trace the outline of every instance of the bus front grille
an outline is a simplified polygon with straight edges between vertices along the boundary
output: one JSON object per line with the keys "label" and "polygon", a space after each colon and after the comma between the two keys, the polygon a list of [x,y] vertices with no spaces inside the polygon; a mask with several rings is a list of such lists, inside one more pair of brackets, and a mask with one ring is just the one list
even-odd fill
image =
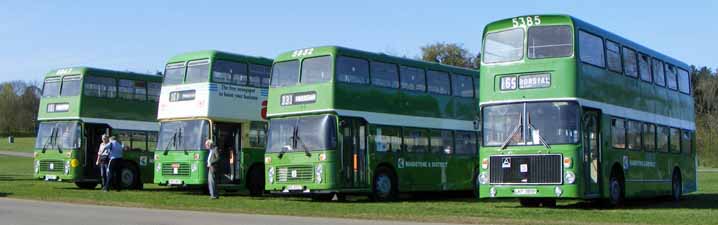
{"label": "bus front grille", "polygon": [[190,174],[190,167],[189,163],[180,163],[174,162],[176,163],[163,163],[162,166],[162,175],[177,176],[189,176]]}
{"label": "bus front grille", "polygon": [[41,160],[39,166],[40,171],[43,172],[62,172],[64,169],[65,164],[64,164],[62,160]]}
{"label": "bus front grille", "polygon": [[555,154],[550,155],[516,155],[494,156],[490,156],[490,184],[562,184],[562,159],[561,155]]}
{"label": "bus front grille", "polygon": [[313,182],[313,166],[288,166],[286,167],[278,167],[277,172],[277,181],[281,183],[292,182]]}

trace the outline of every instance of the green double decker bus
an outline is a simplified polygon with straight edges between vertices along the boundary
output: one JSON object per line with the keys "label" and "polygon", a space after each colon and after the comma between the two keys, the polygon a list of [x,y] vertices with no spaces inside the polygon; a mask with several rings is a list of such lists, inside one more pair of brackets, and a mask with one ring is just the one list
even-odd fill
{"label": "green double decker bus", "polygon": [[696,191],[695,113],[687,64],[645,47],[576,18],[564,15],[531,15],[500,20],[487,25],[484,32],[481,71],[482,76],[480,101],[483,137],[480,152],[481,167],[478,179],[480,198],[518,198],[523,206],[554,206],[557,199],[589,199],[606,200],[613,205],[620,205],[624,199],[668,195],[679,201],[682,194]]}
{"label": "green double decker bus", "polygon": [[207,184],[207,159],[208,151],[203,144],[208,139],[212,139],[222,153],[217,172],[217,183],[220,188],[248,190],[253,196],[264,192],[263,158],[266,141],[266,109],[270,72],[272,59],[247,56],[211,50],[192,52],[171,57],[166,66],[164,83],[162,85],[160,101],[157,117],[161,125],[155,159],[154,182],[161,185],[180,186],[198,186]]}
{"label": "green double decker bus", "polygon": [[50,71],[45,77],[38,115],[39,124],[34,152],[34,178],[52,181],[73,181],[78,187],[92,189],[101,181],[99,167],[95,164],[102,134],[115,135],[125,148],[120,178],[123,188],[142,189],[142,184],[152,182],[152,160],[159,127],[155,119],[162,80],[161,76],[114,71],[85,67],[73,67]]}
{"label": "green double decker bus", "polygon": [[266,190],[274,194],[303,195],[321,198],[351,194],[369,195],[378,200],[394,200],[400,192],[441,191],[470,191],[474,188],[473,179],[476,169],[478,131],[475,125],[478,109],[475,89],[478,85],[478,71],[333,46],[326,46],[292,51],[281,54],[274,61],[268,102],[269,136],[265,159]]}

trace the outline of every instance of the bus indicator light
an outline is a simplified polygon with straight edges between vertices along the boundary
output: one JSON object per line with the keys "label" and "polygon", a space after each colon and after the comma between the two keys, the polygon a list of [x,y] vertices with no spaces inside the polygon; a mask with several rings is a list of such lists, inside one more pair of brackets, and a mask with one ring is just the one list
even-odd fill
{"label": "bus indicator light", "polygon": [[565,168],[571,168],[572,164],[572,159],[569,157],[564,157],[563,162],[564,169]]}
{"label": "bus indicator light", "polygon": [[482,169],[486,170],[487,168],[488,170],[488,166],[489,162],[488,158],[484,158],[482,161],[482,166],[481,164]]}
{"label": "bus indicator light", "polygon": [[72,159],[70,162],[70,166],[73,168],[75,168],[79,166],[79,161],[76,159]]}

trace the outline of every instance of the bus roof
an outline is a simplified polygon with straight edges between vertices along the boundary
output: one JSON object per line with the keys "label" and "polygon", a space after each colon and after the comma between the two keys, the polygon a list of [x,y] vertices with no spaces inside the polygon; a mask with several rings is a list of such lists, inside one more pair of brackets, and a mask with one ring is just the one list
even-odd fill
{"label": "bus roof", "polygon": [[199,59],[218,59],[235,61],[248,62],[263,65],[271,65],[273,60],[268,58],[250,56],[232,53],[215,50],[203,50],[199,51],[196,51],[179,54],[172,57],[167,61],[168,64],[182,62]]}
{"label": "bus roof", "polygon": [[[443,64],[433,62],[393,56],[382,53],[375,53],[339,46],[318,46],[320,47],[306,48],[307,49],[313,49],[312,57],[322,55],[342,55],[366,58],[372,60],[388,63],[394,63],[409,66],[455,73],[468,74],[473,74],[474,76],[478,76],[478,70]],[[298,58],[295,53],[295,52],[300,50],[294,50],[282,53],[276,57],[275,62],[291,60]]]}
{"label": "bus roof", "polygon": [[581,29],[593,34],[601,36],[602,38],[611,40],[620,44],[631,48],[639,52],[641,52],[663,61],[669,63],[687,70],[689,69],[689,65],[681,61],[644,46],[614,33],[589,23],[570,15],[560,14],[538,14],[534,15],[526,15],[508,18],[495,21],[486,25],[484,31],[484,37],[487,32],[506,29],[513,28],[513,18],[523,18],[539,16],[543,24],[568,24],[573,26],[577,29]]}
{"label": "bus roof", "polygon": [[136,79],[139,78],[143,80],[154,81],[162,82],[162,75],[155,75],[138,73],[126,71],[118,71],[96,68],[90,67],[80,66],[78,67],[71,67],[55,69],[50,71],[46,73],[45,77],[57,77],[67,75],[76,75],[81,74],[86,76],[89,75],[101,74],[106,77],[121,78],[132,78]]}

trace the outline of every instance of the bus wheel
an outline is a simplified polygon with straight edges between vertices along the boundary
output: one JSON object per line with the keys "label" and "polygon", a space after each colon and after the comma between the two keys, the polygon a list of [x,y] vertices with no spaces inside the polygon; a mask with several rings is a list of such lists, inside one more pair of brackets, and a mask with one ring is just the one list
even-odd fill
{"label": "bus wheel", "polygon": [[124,189],[141,189],[141,185],[139,181],[139,175],[138,171],[134,165],[130,164],[124,164],[120,171],[120,184],[123,190]]}
{"label": "bus wheel", "polygon": [[247,179],[248,183],[247,186],[249,190],[250,196],[261,196],[264,192],[264,170],[262,167],[256,166],[258,167],[255,167],[248,173],[249,175]]}
{"label": "bus wheel", "polygon": [[98,184],[97,182],[75,182],[76,186],[81,189],[95,189]]}
{"label": "bus wheel", "polygon": [[682,183],[680,174],[678,170],[675,170],[672,177],[672,199],[677,202],[680,201],[682,194]]}
{"label": "bus wheel", "polygon": [[552,208],[556,207],[556,204],[557,200],[552,198],[548,198],[546,199],[542,199],[541,201],[541,205],[544,207],[548,207]]}
{"label": "bus wheel", "polygon": [[616,207],[622,205],[624,200],[624,184],[620,178],[615,174],[611,176],[609,184],[609,203],[611,207]]}
{"label": "bus wheel", "polygon": [[519,200],[522,207],[536,207],[540,206],[541,202],[539,199],[529,198],[520,198]]}
{"label": "bus wheel", "polygon": [[373,196],[372,196],[375,201],[391,201],[396,199],[397,193],[397,189],[396,178],[390,170],[385,167],[380,167],[377,171],[374,178],[373,187]]}

